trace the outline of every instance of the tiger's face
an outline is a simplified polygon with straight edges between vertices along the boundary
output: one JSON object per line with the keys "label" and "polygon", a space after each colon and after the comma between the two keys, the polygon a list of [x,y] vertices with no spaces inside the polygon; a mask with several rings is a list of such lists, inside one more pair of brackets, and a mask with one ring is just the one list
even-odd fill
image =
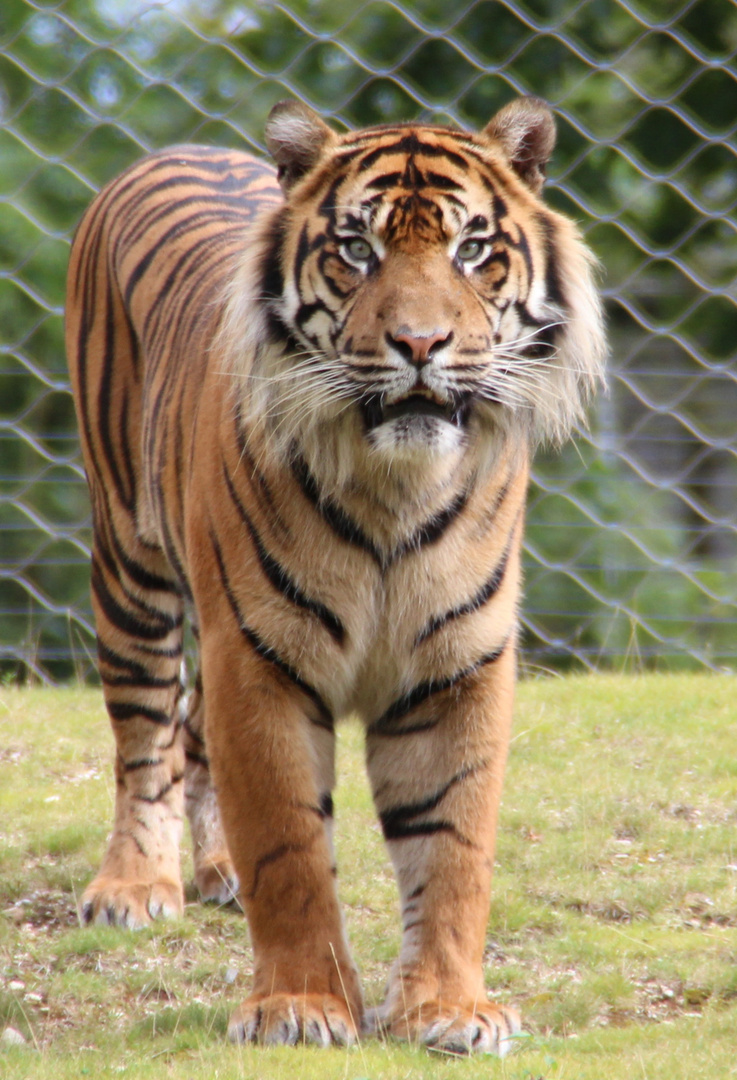
{"label": "tiger's face", "polygon": [[505,110],[479,135],[432,127],[396,126],[337,136],[312,113],[295,103],[276,106],[266,134],[288,200],[264,233],[256,283],[263,319],[259,341],[270,340],[271,347],[256,346],[257,414],[273,417],[273,426],[321,443],[343,432],[342,456],[355,458],[356,446],[387,467],[444,460],[450,467],[465,454],[514,434],[528,440],[565,437],[600,373],[603,351],[601,321],[588,253],[570,222],[547,208],[539,197],[543,168],[555,140],[550,112],[534,99],[522,99]]}
{"label": "tiger's face", "polygon": [[[517,380],[510,381],[510,366],[519,358],[531,367],[533,354],[550,348],[551,330],[560,318],[524,259],[538,256],[540,244],[530,246],[502,200],[490,200],[471,152],[458,162],[442,146],[441,134],[400,131],[385,139],[381,154],[372,149],[368,168],[359,156],[327,200],[318,198],[301,207],[303,248],[295,253],[282,307],[284,320],[304,345],[322,354],[339,369],[341,385],[353,391],[367,441],[377,450],[390,456],[450,452],[465,442],[471,429],[490,422],[505,399],[513,407],[521,396]],[[442,154],[442,174],[432,168]]]}

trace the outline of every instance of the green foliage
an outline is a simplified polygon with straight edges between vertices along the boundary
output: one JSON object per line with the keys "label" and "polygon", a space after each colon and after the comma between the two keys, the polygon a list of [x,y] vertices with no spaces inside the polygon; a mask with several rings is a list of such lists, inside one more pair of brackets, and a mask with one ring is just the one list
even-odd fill
{"label": "green foliage", "polygon": [[211,142],[262,150],[264,117],[277,100],[298,94],[341,124],[353,126],[418,117],[479,127],[518,91],[546,97],[558,111],[559,140],[547,193],[551,203],[578,220],[602,263],[614,360],[610,396],[593,420],[594,438],[583,450],[586,475],[570,452],[562,465],[540,462],[530,518],[528,644],[533,661],[548,664],[635,663],[734,662],[737,644],[730,612],[736,593],[734,512],[726,496],[737,484],[737,461],[731,447],[737,388],[729,367],[736,333],[733,118],[737,112],[737,82],[728,61],[737,45],[737,16],[731,0],[700,0],[676,7],[668,0],[589,0],[470,0],[460,9],[442,0],[348,2],[344,0],[290,0],[288,7],[254,0],[186,0],[162,6],[139,0],[65,0],[55,4],[4,0],[0,12],[0,322],[3,390],[0,400],[0,666],[10,677],[90,675],[93,649],[88,593],[89,508],[76,450],[76,428],[66,381],[63,346],[64,273],[70,235],[95,190],[147,150],[182,141]]}

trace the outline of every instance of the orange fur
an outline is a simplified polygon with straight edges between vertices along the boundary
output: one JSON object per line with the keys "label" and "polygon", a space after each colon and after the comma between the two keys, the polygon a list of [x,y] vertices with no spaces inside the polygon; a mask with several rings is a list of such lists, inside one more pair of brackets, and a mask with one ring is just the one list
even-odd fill
{"label": "orange fur", "polygon": [[[512,714],[524,507],[530,451],[538,440],[566,438],[600,375],[604,344],[589,256],[572,225],[539,200],[542,171],[553,142],[552,118],[542,102],[525,99],[509,106],[478,135],[410,124],[338,136],[302,105],[278,105],[266,128],[284,196],[270,167],[242,153],[186,147],[150,156],[103,190],[86,215],[73,245],[69,274],[67,344],[93,509],[93,592],[102,680],[118,749],[115,828],[101,869],[82,900],[86,919],[135,926],[182,910],[178,842],[185,806],[195,845],[195,876],[203,898],[227,901],[238,891],[251,928],[255,968],[253,991],[231,1018],[231,1038],[269,1042],[349,1043],[370,1021],[393,1034],[452,1050],[506,1050],[520,1019],[486,1000],[481,967],[499,803]],[[335,721],[352,712],[363,718],[373,795],[397,874],[402,904],[403,941],[382,1008],[367,1019],[336,899],[332,842]],[[186,707],[180,682],[184,609],[191,609],[200,641],[200,672]]]}

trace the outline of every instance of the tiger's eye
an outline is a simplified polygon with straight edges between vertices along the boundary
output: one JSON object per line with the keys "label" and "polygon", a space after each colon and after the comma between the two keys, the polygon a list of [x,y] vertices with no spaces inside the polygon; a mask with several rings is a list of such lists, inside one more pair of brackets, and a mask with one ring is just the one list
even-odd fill
{"label": "tiger's eye", "polygon": [[477,239],[469,239],[460,244],[456,253],[458,259],[462,261],[472,261],[478,258],[482,251],[484,246],[482,241]]}
{"label": "tiger's eye", "polygon": [[364,239],[359,237],[355,237],[344,241],[343,245],[344,249],[350,258],[357,262],[363,262],[367,261],[371,258],[373,251],[371,245]]}

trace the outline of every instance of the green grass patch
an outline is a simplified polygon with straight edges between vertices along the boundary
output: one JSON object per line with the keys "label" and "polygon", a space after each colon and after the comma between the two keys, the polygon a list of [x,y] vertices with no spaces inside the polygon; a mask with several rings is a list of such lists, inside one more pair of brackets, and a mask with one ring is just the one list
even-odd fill
{"label": "green grass patch", "polygon": [[[245,921],[237,912],[188,902],[184,919],[137,933],[78,925],[77,900],[101,859],[113,806],[112,741],[98,691],[0,688],[0,1031],[9,1026],[24,1036],[24,1046],[0,1045],[0,1074],[10,1080],[47,1077],[224,1078],[279,1080],[455,1080],[493,1076],[513,1080],[616,1080],[629,1076],[660,1080],[723,1080],[737,1075],[734,1050],[737,1027],[737,740],[732,676],[596,676],[523,682],[519,689],[514,738],[506,782],[485,958],[485,978],[490,994],[522,1008],[525,1034],[507,1060],[457,1060],[416,1048],[367,1040],[356,1050],[231,1048],[224,1035],[230,1009],[248,992],[251,958]],[[368,1004],[378,1003],[399,943],[397,893],[364,776],[362,732],[349,723],[340,732],[336,830],[342,901]],[[191,854],[184,849],[185,877],[191,877]]]}

